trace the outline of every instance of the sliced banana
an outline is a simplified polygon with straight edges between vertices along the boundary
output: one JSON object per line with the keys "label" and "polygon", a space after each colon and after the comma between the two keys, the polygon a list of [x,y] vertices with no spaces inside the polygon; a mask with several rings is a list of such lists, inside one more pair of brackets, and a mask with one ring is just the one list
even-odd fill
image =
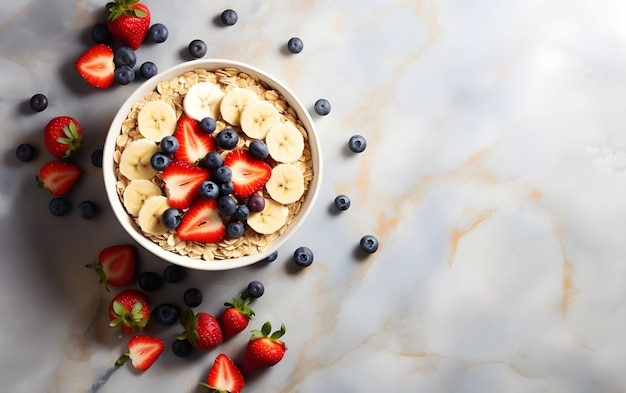
{"label": "sliced banana", "polygon": [[159,151],[157,144],[149,139],[143,138],[131,142],[123,151],[120,158],[119,169],[122,175],[131,180],[140,179],[151,179],[155,176],[157,172],[151,165],[151,156]]}
{"label": "sliced banana", "polygon": [[149,197],[145,200],[138,214],[138,223],[142,231],[154,235],[161,235],[167,232],[167,229],[161,224],[161,217],[164,211],[170,207],[167,197],[161,195]]}
{"label": "sliced banana", "polygon": [[265,142],[266,142],[270,156],[278,162],[285,163],[291,163],[301,157],[304,149],[304,138],[300,131],[292,123],[279,123],[272,127],[266,136]]}
{"label": "sliced banana", "polygon": [[270,234],[276,232],[285,224],[288,213],[288,207],[269,199],[266,199],[265,204],[265,208],[260,212],[252,212],[247,219],[247,224],[256,232],[260,234]]}
{"label": "sliced banana", "polygon": [[292,164],[279,164],[273,168],[271,176],[265,186],[267,191],[273,200],[284,205],[292,203],[300,199],[304,192],[304,179],[300,170]]}
{"label": "sliced banana", "polygon": [[169,136],[174,134],[176,128],[177,120],[176,113],[173,107],[164,101],[155,100],[147,102],[139,112],[137,116],[137,124],[139,132],[146,138],[155,142],[160,142],[165,136]]}
{"label": "sliced banana", "polygon": [[240,121],[241,128],[245,134],[251,138],[260,139],[264,139],[267,134],[272,127],[280,122],[280,114],[276,107],[266,100],[262,100],[255,103],[245,106],[241,112]]}
{"label": "sliced banana", "polygon": [[234,126],[239,126],[241,113],[244,107],[259,101],[258,95],[252,90],[244,88],[234,88],[225,94],[221,100],[220,109],[222,119]]}
{"label": "sliced banana", "polygon": [[206,117],[210,117],[217,120],[220,113],[220,104],[224,94],[220,87],[211,82],[199,82],[188,89],[183,101],[183,107],[186,115],[198,121],[200,121]]}
{"label": "sliced banana", "polygon": [[163,195],[160,187],[151,181],[146,179],[136,179],[131,181],[126,187],[123,193],[123,203],[128,213],[134,217],[138,216],[139,211],[143,205],[144,201],[149,197]]}

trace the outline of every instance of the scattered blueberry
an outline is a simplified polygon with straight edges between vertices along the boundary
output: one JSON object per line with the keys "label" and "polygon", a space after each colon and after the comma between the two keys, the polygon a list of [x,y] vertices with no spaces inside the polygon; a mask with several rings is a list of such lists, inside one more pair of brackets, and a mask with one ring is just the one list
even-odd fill
{"label": "scattered blueberry", "polygon": [[163,282],[161,276],[155,273],[150,271],[145,272],[141,273],[138,279],[138,283],[141,289],[148,291],[153,291],[161,288]]}
{"label": "scattered blueberry", "polygon": [[126,65],[123,65],[115,69],[114,75],[114,79],[117,84],[122,85],[126,85],[130,83],[135,80],[135,74],[134,70],[130,67]]}
{"label": "scattered blueberry", "polygon": [[230,181],[232,176],[232,172],[230,168],[226,166],[221,166],[212,171],[212,175],[214,180],[219,183],[222,183]]}
{"label": "scattered blueberry", "polygon": [[219,152],[215,151],[210,151],[212,152],[207,153],[204,159],[204,166],[209,169],[216,169],[223,166],[223,159]]}
{"label": "scattered blueberry", "polygon": [[54,197],[49,203],[49,210],[52,215],[57,216],[61,216],[65,215],[69,212],[71,207],[69,201],[62,197]]}
{"label": "scattered blueberry", "polygon": [[296,37],[291,37],[293,38],[290,38],[287,44],[287,48],[289,52],[295,54],[300,53],[303,49],[303,42],[300,38]]}
{"label": "scattered blueberry", "polygon": [[216,129],[216,122],[213,118],[209,117],[204,117],[200,122],[200,126],[203,131],[207,133],[213,133]]}
{"label": "scattered blueberry", "polygon": [[93,151],[90,157],[90,162],[91,160],[92,165],[98,168],[102,168],[103,149],[101,148],[100,148]]}
{"label": "scattered blueberry", "polygon": [[180,339],[176,339],[172,344],[172,353],[176,356],[182,358],[186,357],[190,355],[193,349],[193,347],[191,343],[187,340],[186,339],[182,340]]}
{"label": "scattered blueberry", "polygon": [[250,211],[248,206],[246,205],[238,205],[236,210],[235,213],[235,218],[243,221],[247,219],[249,215]]}
{"label": "scattered blueberry", "polygon": [[164,303],[159,305],[153,310],[151,314],[158,323],[165,326],[169,326],[174,324],[177,322],[179,314],[179,310],[177,306],[168,303]]}
{"label": "scattered blueberry", "polygon": [[359,244],[361,249],[365,252],[370,254],[376,252],[379,246],[379,244],[378,240],[375,236],[371,235],[365,235],[360,239],[360,243]]}
{"label": "scattered blueberry", "polygon": [[244,226],[241,222],[237,221],[232,221],[227,224],[226,228],[226,232],[229,237],[234,239],[243,236],[245,230]]}
{"label": "scattered blueberry", "polygon": [[41,112],[46,109],[48,105],[48,100],[47,98],[44,94],[38,93],[34,95],[33,95],[30,100],[30,106],[32,110],[37,112]]}
{"label": "scattered blueberry", "polygon": [[199,193],[200,197],[207,199],[217,199],[220,194],[220,187],[214,182],[210,180],[206,180],[200,184],[199,189]]}
{"label": "scattered blueberry", "polygon": [[84,200],[86,201],[81,201],[78,205],[78,213],[81,218],[86,219],[91,219],[96,216],[97,212],[97,208],[94,202],[89,200]]}
{"label": "scattered blueberry", "polygon": [[161,222],[163,226],[168,230],[174,230],[180,225],[182,218],[181,212],[175,208],[168,208],[162,213],[161,218]]}
{"label": "scattered blueberry", "polygon": [[250,143],[249,147],[249,151],[252,156],[258,159],[263,160],[264,160],[268,157],[269,153],[266,143],[261,140],[257,139],[255,139]]}
{"label": "scattered blueberry", "polygon": [[170,283],[174,283],[178,282],[184,278],[185,274],[185,270],[182,266],[172,264],[166,267],[163,272],[163,278],[166,282]]}
{"label": "scattered blueberry", "polygon": [[231,26],[235,25],[238,20],[238,17],[237,12],[231,9],[227,9],[221,13],[220,18],[222,23],[227,26]]}
{"label": "scattered blueberry", "polygon": [[107,44],[112,40],[112,36],[105,23],[100,23],[102,24],[97,24],[92,28],[91,35],[92,40],[96,43],[103,44]]}
{"label": "scattered blueberry", "polygon": [[234,215],[237,207],[237,203],[234,198],[228,195],[223,195],[217,199],[219,213],[223,216],[230,216]]}
{"label": "scattered blueberry", "polygon": [[331,106],[329,101],[323,98],[321,98],[316,101],[314,105],[314,111],[319,115],[324,116],[329,114],[331,110]]}
{"label": "scattered blueberry", "polygon": [[260,212],[264,210],[265,206],[265,199],[259,194],[253,194],[248,198],[247,205],[248,206],[250,211],[253,212]]}
{"label": "scattered blueberry", "polygon": [[314,258],[313,253],[308,247],[303,246],[296,249],[293,256],[294,261],[297,265],[302,267],[306,267],[312,264]]}
{"label": "scattered blueberry", "polygon": [[158,73],[158,68],[155,63],[148,61],[146,61],[141,65],[139,70],[141,75],[144,79],[149,79],[154,76]]}
{"label": "scattered blueberry", "polygon": [[363,152],[365,150],[367,145],[366,140],[363,136],[359,135],[353,135],[349,140],[348,144],[349,148],[352,152],[359,153]]}
{"label": "scattered blueberry", "polygon": [[341,194],[343,195],[338,195],[334,200],[334,206],[339,210],[343,211],[347,210],[350,206],[351,201],[350,200],[348,196]]}
{"label": "scattered blueberry", "polygon": [[262,260],[262,262],[266,262],[269,263],[273,262],[277,259],[278,255],[278,251],[275,251]]}
{"label": "scattered blueberry", "polygon": [[136,54],[134,50],[127,46],[123,45],[116,49],[114,53],[114,63],[116,67],[120,67],[125,65],[131,68],[135,66],[137,58]]}
{"label": "scattered blueberry", "polygon": [[205,56],[207,52],[207,46],[205,42],[199,39],[195,39],[189,43],[188,50],[190,55],[195,58],[201,58]]}
{"label": "scattered blueberry", "polygon": [[216,137],[216,141],[219,146],[225,149],[233,149],[237,144],[239,140],[238,133],[234,129],[230,128],[225,128],[218,133]]}
{"label": "scattered blueberry", "polygon": [[16,156],[19,161],[26,162],[31,161],[34,157],[35,153],[35,149],[34,148],[31,144],[27,143],[23,143],[19,145],[18,146],[16,150]]}
{"label": "scattered blueberry", "polygon": [[190,288],[185,291],[183,297],[183,301],[185,305],[192,308],[195,307],[199,306],[202,302],[203,301],[203,297],[202,293],[199,289],[195,288]]}
{"label": "scattered blueberry", "polygon": [[164,24],[160,23],[155,23],[149,28],[148,32],[148,36],[153,42],[158,43],[162,43],[166,41],[168,37],[169,33],[167,28]]}
{"label": "scattered blueberry", "polygon": [[179,146],[179,142],[176,137],[175,137],[171,135],[169,136],[165,136],[161,141],[159,146],[161,151],[166,154],[172,154],[176,152],[178,150]]}
{"label": "scattered blueberry", "polygon": [[254,280],[249,283],[247,287],[247,293],[253,298],[257,298],[261,297],[264,293],[264,286],[260,281]]}
{"label": "scattered blueberry", "polygon": [[232,181],[228,181],[228,182],[221,183],[219,186],[219,190],[221,195],[229,195],[234,193],[234,185]]}
{"label": "scattered blueberry", "polygon": [[152,155],[151,160],[151,165],[155,170],[160,171],[164,170],[169,164],[170,162],[170,158],[165,153],[161,152],[157,152]]}

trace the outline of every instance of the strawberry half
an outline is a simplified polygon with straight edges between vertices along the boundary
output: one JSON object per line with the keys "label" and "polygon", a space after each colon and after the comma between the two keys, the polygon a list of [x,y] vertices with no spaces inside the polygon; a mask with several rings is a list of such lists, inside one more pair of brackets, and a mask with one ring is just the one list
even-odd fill
{"label": "strawberry half", "polygon": [[224,165],[230,168],[232,172],[232,180],[234,188],[234,193],[241,198],[247,198],[261,189],[267,182],[271,176],[272,169],[267,163],[254,157],[246,150],[238,149],[230,152],[224,160]]}
{"label": "strawberry half", "polygon": [[118,287],[127,285],[133,280],[136,261],[136,251],[133,246],[126,244],[121,244],[105,248],[101,250],[96,261],[85,266],[88,268],[92,268],[99,274],[100,282],[104,286],[107,291],[110,291],[109,285]]}
{"label": "strawberry half", "polygon": [[114,297],[109,306],[109,312],[110,326],[113,327],[121,326],[121,333],[131,334],[143,330],[149,321],[150,315],[150,309],[146,298],[140,292],[133,290],[124,290]]}
{"label": "strawberry half", "polygon": [[220,318],[220,323],[222,328],[224,341],[244,330],[248,326],[249,320],[253,318],[255,314],[253,310],[248,306],[252,299],[250,297],[243,300],[240,294],[230,302],[224,304],[227,308],[224,310]]}
{"label": "strawberry half", "polygon": [[114,82],[114,77],[115,65],[113,61],[114,55],[112,48],[104,44],[96,44],[90,48],[79,57],[75,64],[76,69],[83,79],[93,86],[102,89],[110,87]]}
{"label": "strawberry half", "polygon": [[263,325],[261,330],[253,330],[251,338],[247,345],[242,366],[242,370],[246,375],[275,365],[283,358],[286,350],[286,346],[280,339],[285,333],[285,325],[281,323],[281,329],[271,334],[271,325],[269,321]]}
{"label": "strawberry half", "polygon": [[82,128],[76,119],[68,116],[57,116],[50,120],[44,128],[44,144],[49,153],[58,158],[67,158],[71,156],[80,148],[82,141]]}
{"label": "strawberry half", "polygon": [[200,383],[200,385],[204,386],[215,392],[239,393],[243,389],[244,383],[243,375],[230,358],[224,354],[219,354],[216,358],[208,374],[207,383]]}
{"label": "strawberry half", "polygon": [[182,325],[185,329],[185,332],[175,337],[182,340],[188,340],[194,348],[201,350],[209,350],[217,346],[222,343],[223,339],[221,328],[217,320],[212,315],[205,312],[194,313],[194,311],[189,308],[182,310],[180,320]]}
{"label": "strawberry half", "polygon": [[205,199],[201,198],[194,203],[185,214],[176,230],[177,235],[181,240],[208,243],[214,243],[222,240],[226,232],[226,228],[219,214],[217,202],[216,200]]}
{"label": "strawberry half", "polygon": [[122,365],[130,358],[134,368],[143,371],[147,370],[156,361],[163,351],[165,347],[164,341],[156,337],[145,335],[138,335],[131,338],[128,343],[129,352],[119,357],[115,363],[116,368]]}
{"label": "strawberry half", "polygon": [[196,166],[188,162],[177,160],[170,163],[164,170],[162,174],[162,178],[166,185],[166,190],[170,206],[179,209],[184,209],[190,207],[193,202],[199,197],[199,187],[202,182],[210,179],[210,171],[205,168]]}
{"label": "strawberry half", "polygon": [[150,26],[150,12],[147,6],[137,0],[116,0],[107,4],[106,8],[109,12],[107,23],[107,27],[111,34],[118,39],[125,45],[128,46],[134,50],[138,49],[144,40]]}
{"label": "strawberry half", "polygon": [[207,153],[215,150],[215,144],[211,135],[202,130],[198,121],[186,116],[182,116],[178,121],[174,136],[179,141],[179,148],[174,154],[176,159],[186,161],[193,164],[196,164],[203,160]]}
{"label": "strawberry half", "polygon": [[66,194],[73,186],[81,175],[81,169],[77,166],[70,163],[59,161],[52,161],[44,164],[40,169],[39,174],[36,178],[39,187],[47,189],[51,194],[58,196]]}

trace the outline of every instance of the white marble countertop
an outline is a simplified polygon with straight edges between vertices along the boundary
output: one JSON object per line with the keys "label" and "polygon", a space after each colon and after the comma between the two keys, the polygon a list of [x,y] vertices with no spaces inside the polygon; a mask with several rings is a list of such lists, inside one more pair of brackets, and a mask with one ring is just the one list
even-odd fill
{"label": "white marble countertop", "polygon": [[[282,363],[247,381],[244,391],[275,392],[622,392],[626,390],[626,240],[626,134],[623,127],[626,98],[626,9],[623,1],[369,1],[213,1],[168,2],[148,0],[154,22],[166,23],[171,35],[164,44],[141,46],[137,61],[152,60],[163,70],[185,60],[186,45],[198,37],[209,44],[208,57],[227,58],[252,64],[280,78],[309,107],[321,96],[332,102],[332,112],[327,117],[313,116],[321,138],[325,168],[320,198],[305,225],[282,249],[278,261],[225,272],[198,272],[181,283],[149,295],[155,303],[180,296],[187,287],[197,286],[206,294],[202,309],[217,314],[223,303],[252,280],[262,280],[267,290],[255,303],[254,329],[266,320],[287,325],[287,353]],[[199,392],[211,362],[220,351],[238,357],[247,338],[241,335],[213,351],[180,360],[169,351],[170,338],[181,329],[148,328],[168,341],[168,348],[152,368],[142,374],[126,367],[107,373],[126,344],[107,326],[106,307],[112,296],[97,285],[97,276],[84,268],[104,246],[131,241],[112,216],[104,193],[101,170],[89,164],[90,152],[101,146],[115,110],[138,84],[98,91],[82,82],[72,64],[90,44],[90,27],[102,20],[104,0],[32,0],[5,3],[0,17],[0,134],[3,138],[0,171],[1,260],[0,313],[1,381],[5,392]],[[102,207],[97,219],[81,220],[75,212],[60,218],[48,213],[49,194],[35,186],[34,176],[47,158],[40,134],[50,117],[64,114],[77,117],[85,128],[84,147],[75,158],[86,174],[69,198],[74,202],[89,198]],[[360,236],[370,233],[380,238],[380,250],[366,259],[353,254]],[[315,251],[315,262],[307,269],[293,269],[289,254],[303,244]],[[17,162],[14,148],[24,141],[40,146],[40,155],[30,163]],[[368,149],[361,155],[346,154],[347,139],[357,132],[368,138]],[[353,206],[341,215],[331,214],[330,204],[339,192],[351,196]],[[239,23],[227,28],[215,24],[215,17],[229,6],[239,13]],[[51,100],[45,112],[32,113],[26,101],[41,91]],[[141,251],[141,269],[160,272],[167,264]],[[286,53],[285,44],[292,35],[304,39],[304,51],[296,56]]]}

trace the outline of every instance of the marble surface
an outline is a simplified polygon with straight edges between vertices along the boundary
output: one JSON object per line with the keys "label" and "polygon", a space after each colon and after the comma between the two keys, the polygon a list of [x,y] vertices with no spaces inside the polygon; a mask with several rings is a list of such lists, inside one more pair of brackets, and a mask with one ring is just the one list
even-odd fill
{"label": "marble surface", "polygon": [[[313,116],[321,137],[325,169],[321,195],[308,221],[282,249],[278,261],[225,272],[199,272],[148,297],[153,304],[180,298],[187,287],[197,286],[206,294],[201,310],[214,313],[251,280],[263,281],[267,292],[253,304],[257,315],[250,328],[258,328],[266,320],[287,325],[287,355],[279,365],[246,381],[245,391],[278,392],[363,392],[386,391],[470,392],[622,392],[626,390],[626,262],[626,134],[623,127],[626,96],[626,6],[621,0],[592,1],[367,1],[202,1],[170,2],[144,0],[152,9],[152,21],[167,24],[171,37],[163,44],[141,46],[137,61],[155,61],[161,70],[187,60],[186,45],[198,37],[210,44],[207,56],[248,62],[282,79],[309,107],[321,96],[332,102],[331,115]],[[0,190],[1,237],[0,312],[1,382],[6,392],[197,392],[216,354],[223,352],[238,360],[248,337],[241,335],[210,352],[179,360],[168,349],[151,369],[141,374],[128,367],[111,369],[126,342],[107,326],[106,308],[112,296],[97,285],[97,276],[83,267],[105,246],[131,241],[108,210],[100,170],[88,164],[90,152],[101,146],[115,110],[138,84],[98,91],[82,82],[73,68],[73,61],[90,45],[90,27],[103,19],[104,0],[24,0],[4,3],[0,15],[0,127],[1,143]],[[75,213],[59,218],[48,214],[49,195],[34,185],[38,167],[50,158],[43,149],[41,130],[51,117],[64,114],[77,117],[85,129],[84,147],[75,158],[86,174],[69,196],[74,203],[91,198],[102,208],[98,217],[88,222]],[[315,250],[315,262],[307,269],[294,269],[289,255],[302,244]],[[371,233],[380,238],[381,250],[365,259],[354,252],[360,236]],[[40,146],[38,159],[26,164],[15,160],[15,147],[24,141]],[[357,132],[368,138],[368,149],[360,156],[347,152],[347,139]],[[51,105],[42,113],[31,112],[26,101],[39,91],[48,95]],[[228,6],[239,12],[239,23],[225,29],[214,18]],[[330,203],[339,192],[352,197],[351,209],[334,215]],[[141,269],[160,272],[167,264],[141,251]],[[292,35],[304,39],[304,52],[288,55],[284,46]],[[147,328],[168,342],[180,328]]]}

